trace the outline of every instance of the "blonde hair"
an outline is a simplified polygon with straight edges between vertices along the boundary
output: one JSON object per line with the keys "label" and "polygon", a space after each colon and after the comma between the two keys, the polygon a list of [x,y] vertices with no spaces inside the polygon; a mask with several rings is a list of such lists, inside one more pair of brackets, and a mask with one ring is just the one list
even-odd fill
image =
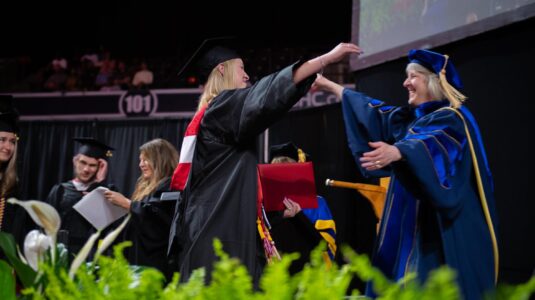
{"label": "blonde hair", "polygon": [[164,180],[172,175],[178,163],[179,159],[178,153],[174,146],[164,139],[154,139],[142,145],[139,149],[141,154],[144,155],[153,172],[152,176],[149,178],[144,178],[142,174],[138,179],[136,185],[135,190],[131,198],[134,201],[139,201],[153,193]]}
{"label": "blonde hair", "polygon": [[406,68],[406,72],[415,71],[424,75],[427,85],[428,91],[431,97],[431,100],[439,100],[446,99],[450,102],[450,106],[454,108],[460,107],[467,97],[465,96],[448,83],[445,77],[445,71],[441,72],[441,75],[437,75],[436,73],[432,72],[428,69],[417,63],[409,63]]}
{"label": "blonde hair", "polygon": [[297,161],[292,158],[291,158],[287,156],[276,156],[271,160],[271,164],[282,163],[297,163]]}
{"label": "blonde hair", "polygon": [[204,86],[204,90],[201,96],[199,101],[198,110],[205,105],[207,105],[224,90],[236,89],[235,82],[235,72],[227,70],[234,70],[235,66],[239,61],[241,59],[235,58],[221,63],[225,71],[222,75],[218,69],[219,65],[214,68],[211,72]]}
{"label": "blonde hair", "polygon": [[17,154],[18,142],[16,142],[14,147],[12,156],[6,164],[1,167],[0,172],[0,197],[5,197],[14,190],[18,180],[17,175]]}

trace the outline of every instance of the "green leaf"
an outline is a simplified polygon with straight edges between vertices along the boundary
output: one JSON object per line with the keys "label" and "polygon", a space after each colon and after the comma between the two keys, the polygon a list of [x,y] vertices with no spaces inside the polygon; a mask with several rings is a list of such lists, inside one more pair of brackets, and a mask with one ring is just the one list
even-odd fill
{"label": "green leaf", "polygon": [[16,300],[15,283],[14,276],[12,275],[13,269],[4,261],[0,259],[0,299],[7,300]]}
{"label": "green leaf", "polygon": [[8,260],[15,270],[16,273],[24,287],[30,287],[34,282],[35,278],[37,274],[31,267],[27,265],[17,256],[16,245],[15,241],[12,235],[4,232],[0,232],[0,247],[3,251]]}

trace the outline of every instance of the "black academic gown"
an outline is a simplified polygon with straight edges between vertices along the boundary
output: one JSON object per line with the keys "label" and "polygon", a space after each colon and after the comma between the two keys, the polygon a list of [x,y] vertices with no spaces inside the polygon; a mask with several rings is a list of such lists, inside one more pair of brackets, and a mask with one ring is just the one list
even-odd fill
{"label": "black academic gown", "polygon": [[132,217],[125,231],[126,239],[131,240],[133,244],[131,248],[127,248],[126,252],[126,256],[131,264],[147,266],[153,267],[165,274],[168,280],[172,278],[173,268],[169,264],[167,257],[168,239],[176,201],[150,201],[153,197],[158,197],[161,193],[169,190],[170,182],[170,177],[164,180],[157,188],[155,192],[139,201],[131,201],[131,211]]}
{"label": "black academic gown", "polygon": [[[13,191],[2,197],[4,202],[4,209],[2,222],[0,227],[0,231],[12,234],[18,246],[22,251],[24,240],[26,235],[30,230],[35,228],[35,225],[28,214],[25,209],[18,205],[7,203],[7,200],[12,197],[18,198],[18,186]],[[4,257],[3,251],[0,248],[0,259],[3,259]]]}
{"label": "black academic gown", "polygon": [[[66,230],[68,233],[67,241],[59,241],[62,242],[67,242],[67,247],[71,256],[76,255],[81,249],[91,235],[96,232],[96,229],[80,214],[72,207],[84,196],[83,191],[77,191],[72,181],[69,181],[53,186],[47,198],[46,202],[53,206],[57,210],[60,215],[61,221],[61,230]],[[104,184],[95,183],[86,190],[87,193],[99,186],[104,186]]]}
{"label": "black academic gown", "polygon": [[256,229],[257,173],[256,139],[259,134],[280,118],[304,95],[314,81],[314,75],[296,86],[293,82],[293,70],[299,65],[294,65],[263,78],[249,88],[224,91],[211,102],[204,115],[197,138],[191,173],[175,218],[170,238],[173,242],[176,235],[178,247],[181,279],[187,280],[194,269],[205,267],[209,281],[213,263],[216,259],[213,249],[213,238],[221,240],[224,250],[232,257],[239,258],[253,277],[256,286],[265,262]]}
{"label": "black academic gown", "polygon": [[270,233],[274,241],[278,251],[282,254],[287,253],[299,253],[300,257],[292,262],[289,269],[290,274],[295,274],[301,271],[305,265],[310,259],[310,253],[319,244],[322,239],[321,235],[316,229],[313,224],[301,210],[300,212],[293,217],[289,218],[283,218],[283,212],[271,212],[267,214],[271,226]]}

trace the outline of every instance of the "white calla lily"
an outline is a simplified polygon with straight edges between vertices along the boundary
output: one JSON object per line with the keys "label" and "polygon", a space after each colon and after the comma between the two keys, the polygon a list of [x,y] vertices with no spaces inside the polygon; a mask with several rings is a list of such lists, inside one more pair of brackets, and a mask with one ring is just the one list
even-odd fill
{"label": "white calla lily", "polygon": [[86,259],[94,245],[101,232],[97,231],[96,233],[92,234],[83,247],[76,256],[74,260],[71,265],[69,272],[69,276],[72,280],[73,279],[76,272],[80,266]]}
{"label": "white calla lily", "polygon": [[24,243],[24,255],[28,264],[36,271],[38,270],[38,264],[43,258],[45,252],[54,244],[51,237],[43,234],[37,230],[32,230],[26,235]]}
{"label": "white calla lily", "polygon": [[12,204],[16,204],[22,206],[26,210],[33,220],[33,221],[44,229],[47,235],[51,237],[55,242],[57,233],[61,225],[61,220],[59,215],[55,208],[47,203],[40,201],[32,200],[24,201],[20,201],[14,198],[11,198],[7,201]]}
{"label": "white calla lily", "polygon": [[131,215],[130,213],[119,226],[105,237],[97,249],[97,251],[95,255],[95,260],[110,246],[124,228],[130,219]]}

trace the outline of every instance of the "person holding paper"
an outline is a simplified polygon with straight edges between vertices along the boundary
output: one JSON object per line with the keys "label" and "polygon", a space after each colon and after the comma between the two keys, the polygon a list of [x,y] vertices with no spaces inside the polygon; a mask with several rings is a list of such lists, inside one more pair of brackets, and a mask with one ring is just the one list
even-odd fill
{"label": "person holding paper", "polygon": [[77,254],[89,237],[97,231],[88,221],[72,207],[81,200],[83,196],[100,186],[105,186],[108,165],[107,158],[111,156],[113,148],[93,138],[83,138],[74,138],[74,140],[80,144],[77,154],[73,157],[74,173],[74,179],[53,186],[46,200],[46,202],[56,208],[61,218],[61,229],[66,230],[68,234],[67,241],[67,247],[72,256]]}
{"label": "person holding paper", "polygon": [[142,145],[139,149],[139,166],[141,174],[137,181],[135,190],[130,199],[120,193],[108,190],[104,194],[107,200],[116,205],[130,210],[132,218],[125,231],[125,238],[132,241],[133,246],[126,249],[126,257],[131,264],[149,266],[159,269],[170,281],[174,269],[167,258],[169,231],[175,208],[176,201],[160,200],[160,194],[169,191],[171,176],[178,162],[178,154],[174,146],[164,139],[154,139]]}
{"label": "person holding paper", "polygon": [[204,90],[201,96],[198,111],[187,128],[181,151],[181,160],[174,174],[171,187],[184,192],[176,213],[170,236],[174,246],[170,251],[177,254],[180,268],[181,280],[187,280],[195,269],[205,266],[208,282],[216,258],[213,248],[213,241],[216,237],[222,242],[224,250],[232,257],[239,258],[249,272],[256,288],[266,260],[266,253],[271,254],[268,243],[261,244],[262,233],[258,233],[257,186],[257,158],[256,143],[258,135],[280,118],[308,91],[316,73],[329,64],[337,62],[351,54],[359,54],[360,50],[355,44],[341,43],[329,52],[305,62],[299,62],[267,76],[248,87],[249,77],[246,72],[242,58],[233,50],[213,43],[197,51],[199,55],[201,71],[204,75]]}
{"label": "person holding paper", "polygon": [[[415,272],[420,281],[426,281],[430,271],[442,265],[447,265],[457,271],[457,281],[465,299],[481,299],[485,292],[493,289],[497,280],[499,260],[496,233],[496,217],[492,177],[476,120],[463,103],[466,98],[458,89],[462,88],[460,77],[448,56],[428,50],[414,49],[409,52],[404,85],[408,93],[408,107],[394,107],[356,91],[349,90],[319,75],[315,84],[319,89],[332,92],[341,98],[349,145],[357,163],[364,175],[376,177],[392,176],[374,252],[373,263],[395,282],[410,272]],[[367,293],[373,296],[373,288],[369,287]]]}
{"label": "person holding paper", "polygon": [[[327,251],[325,251],[323,256],[326,263],[330,265],[334,259],[337,247],[336,242],[336,226],[329,208],[326,201],[323,197],[318,195],[317,198],[318,204],[318,208],[304,208],[303,210],[299,204],[291,199],[284,199],[285,210],[281,211],[268,212],[267,215],[271,227],[270,232],[273,239],[278,250],[283,253],[290,253],[297,252],[301,255],[297,260],[293,261],[289,269],[291,274],[299,273],[310,258],[310,253],[323,239],[327,244]],[[310,156],[290,142],[282,144],[271,146],[270,150],[271,164],[303,163],[310,160]]]}

